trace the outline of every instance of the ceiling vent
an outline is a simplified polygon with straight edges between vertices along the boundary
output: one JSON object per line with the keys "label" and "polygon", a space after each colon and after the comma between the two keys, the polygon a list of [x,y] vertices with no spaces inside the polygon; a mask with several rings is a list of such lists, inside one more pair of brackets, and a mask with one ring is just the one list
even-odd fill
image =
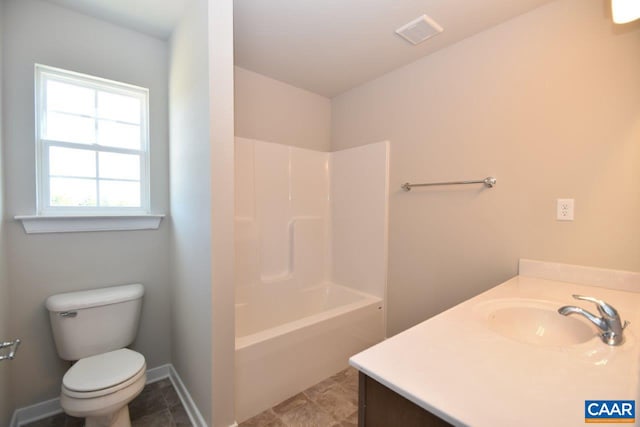
{"label": "ceiling vent", "polygon": [[416,45],[442,32],[444,30],[440,25],[427,15],[423,15],[397,29],[395,32],[402,37],[411,43]]}

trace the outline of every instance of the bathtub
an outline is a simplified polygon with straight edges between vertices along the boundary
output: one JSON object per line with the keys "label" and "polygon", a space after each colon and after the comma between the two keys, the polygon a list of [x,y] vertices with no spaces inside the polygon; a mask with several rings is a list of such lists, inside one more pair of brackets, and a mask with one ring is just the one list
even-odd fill
{"label": "bathtub", "polygon": [[284,284],[277,284],[241,287],[236,294],[236,343],[235,347],[236,365],[236,420],[241,422],[267,409],[347,367],[349,357],[381,341],[384,337],[384,309],[382,299],[338,285],[329,283],[304,289]]}

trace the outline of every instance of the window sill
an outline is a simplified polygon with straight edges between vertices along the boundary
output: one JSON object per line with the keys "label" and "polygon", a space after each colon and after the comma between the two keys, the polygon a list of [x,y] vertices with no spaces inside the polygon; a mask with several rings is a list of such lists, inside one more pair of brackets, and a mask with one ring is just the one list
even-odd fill
{"label": "window sill", "polygon": [[158,229],[161,221],[165,215],[147,214],[143,215],[117,215],[73,216],[50,216],[34,215],[14,216],[16,220],[21,221],[25,231],[28,234],[51,233],[80,232],[109,231],[142,230],[153,230]]}

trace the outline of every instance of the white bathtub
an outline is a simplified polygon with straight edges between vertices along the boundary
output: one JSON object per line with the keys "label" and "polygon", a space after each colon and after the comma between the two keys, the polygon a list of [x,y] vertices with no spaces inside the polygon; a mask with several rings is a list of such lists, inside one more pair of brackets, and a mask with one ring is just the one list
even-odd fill
{"label": "white bathtub", "polygon": [[297,289],[289,284],[274,284],[240,288],[236,298],[236,420],[241,422],[267,409],[347,367],[349,357],[381,341],[384,337],[384,307],[380,298],[334,284],[327,284],[305,289]]}

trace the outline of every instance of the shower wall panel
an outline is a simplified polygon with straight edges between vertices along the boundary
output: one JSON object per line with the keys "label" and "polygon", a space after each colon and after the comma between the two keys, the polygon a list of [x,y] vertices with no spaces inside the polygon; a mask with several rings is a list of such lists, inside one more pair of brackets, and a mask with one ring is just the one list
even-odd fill
{"label": "shower wall panel", "polygon": [[236,138],[236,283],[238,287],[263,283],[293,283],[303,286],[312,286],[327,281],[330,242],[329,237],[329,154],[287,146],[242,138]]}

